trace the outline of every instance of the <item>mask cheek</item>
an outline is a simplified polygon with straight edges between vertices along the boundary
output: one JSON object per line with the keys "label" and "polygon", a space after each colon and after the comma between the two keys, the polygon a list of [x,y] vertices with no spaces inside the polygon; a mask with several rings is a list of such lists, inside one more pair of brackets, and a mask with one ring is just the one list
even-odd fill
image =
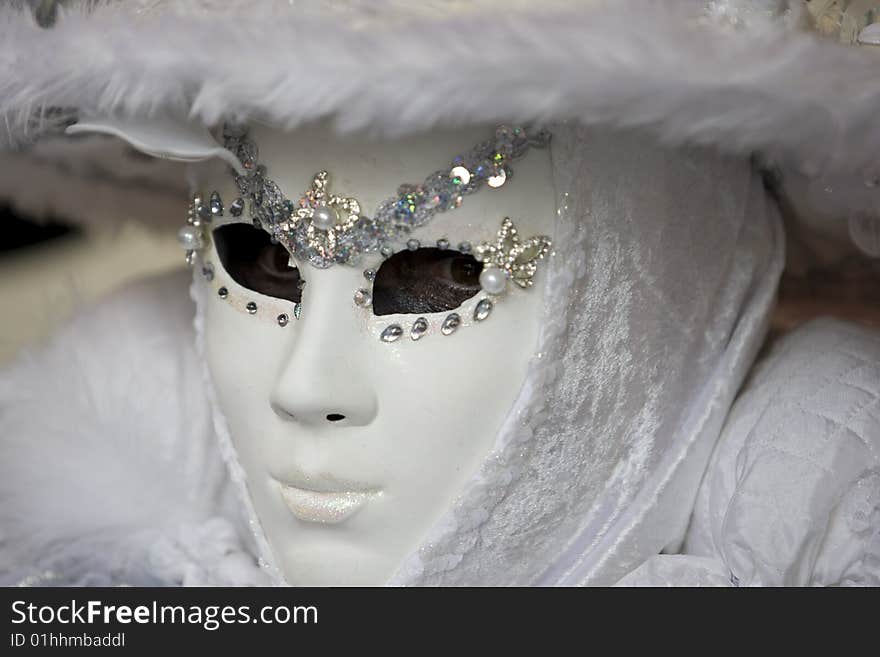
{"label": "mask cheek", "polygon": [[[380,411],[365,443],[363,459],[380,459],[386,471],[385,487],[390,496],[385,523],[400,523],[400,518],[411,519],[410,540],[414,547],[462,489],[492,449],[497,435],[517,397],[534,351],[537,329],[534,300],[522,295],[522,304],[512,303],[483,325],[464,324],[455,332],[445,336],[440,330],[443,317],[432,317],[431,331],[415,343],[407,334],[393,344],[384,344],[371,335],[375,343],[370,364]],[[398,317],[391,317],[391,321],[404,321]]]}

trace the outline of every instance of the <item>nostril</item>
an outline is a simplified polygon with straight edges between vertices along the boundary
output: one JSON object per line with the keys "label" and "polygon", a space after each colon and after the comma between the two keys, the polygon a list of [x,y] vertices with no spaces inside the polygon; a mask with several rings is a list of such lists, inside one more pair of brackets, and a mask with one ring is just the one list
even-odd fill
{"label": "nostril", "polygon": [[340,421],[345,419],[345,416],[341,414],[334,413],[326,415],[326,419],[331,422],[335,422]]}

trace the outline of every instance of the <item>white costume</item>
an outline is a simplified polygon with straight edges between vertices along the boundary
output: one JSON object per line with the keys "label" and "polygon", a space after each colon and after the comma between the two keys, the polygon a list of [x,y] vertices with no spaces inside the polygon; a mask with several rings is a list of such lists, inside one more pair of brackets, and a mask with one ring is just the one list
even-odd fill
{"label": "white costume", "polygon": [[[0,79],[0,111],[6,114],[10,144],[27,138],[36,108],[65,108],[36,122],[49,131],[55,118],[121,116],[120,135],[144,151],[164,152],[132,137],[148,108],[185,111],[196,124],[258,117],[293,130],[306,120],[335,115],[343,128],[374,126],[387,134],[425,131],[439,123],[496,121],[512,116],[545,122],[552,133],[548,163],[558,211],[548,232],[554,252],[538,264],[539,313],[522,380],[485,453],[384,582],[393,585],[745,585],[876,584],[880,569],[880,334],[833,320],[812,321],[781,340],[757,362],[784,262],[784,235],[777,207],[749,153],[756,151],[784,171],[805,199],[818,186],[836,184],[820,212],[849,218],[852,235],[869,251],[878,194],[875,184],[880,88],[867,81],[879,63],[874,53],[824,43],[803,32],[800,2],[684,3],[667,6],[621,3],[536,10],[518,6],[500,18],[487,4],[430,3],[424,13],[390,3],[382,13],[325,14],[276,9],[190,10],[169,70],[158,52],[130,51],[131,61],[102,60],[101,48],[119,55],[113,40],[152,39],[174,22],[156,2],[140,18],[114,8],[57,18],[54,26],[26,34],[14,14],[0,18],[0,58],[17,61],[33,40],[51,39],[58,66]],[[297,538],[278,538],[258,493],[251,459],[212,348],[211,323],[240,326],[211,310],[238,303],[211,251],[200,254],[190,292],[182,275],[141,283],[77,318],[47,348],[0,375],[0,571],[4,583],[295,584],[296,559],[285,552]],[[23,210],[87,214],[88,207],[63,190],[41,196],[4,189]],[[843,99],[802,67],[805,56],[825,62],[853,94]],[[88,76],[63,55],[82,41],[96,48]],[[5,157],[2,167],[46,166],[32,151]],[[382,332],[385,352],[402,359],[424,344],[399,344]],[[280,56],[267,62],[251,41],[259,27]],[[428,336],[444,345],[486,328],[466,323],[460,334]],[[436,21],[436,7],[463,11],[454,24]],[[356,55],[367,52],[392,67],[365,67]],[[83,161],[74,144],[53,160]],[[84,178],[75,194],[109,184]],[[482,401],[476,397],[459,412],[478,414]],[[98,215],[119,208],[110,202],[95,204]],[[149,219],[148,199],[132,210]],[[436,64],[436,48],[456,55]],[[292,312],[275,315],[284,331]],[[326,38],[339,46],[325,56]]]}

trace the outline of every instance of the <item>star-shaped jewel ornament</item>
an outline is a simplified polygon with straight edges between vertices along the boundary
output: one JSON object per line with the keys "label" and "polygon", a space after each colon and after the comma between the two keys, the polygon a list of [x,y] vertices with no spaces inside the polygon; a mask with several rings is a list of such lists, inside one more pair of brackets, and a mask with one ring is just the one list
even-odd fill
{"label": "star-shaped jewel ornament", "polygon": [[299,200],[299,206],[294,215],[294,225],[305,229],[305,240],[309,249],[314,251],[321,259],[333,261],[340,241],[345,234],[352,230],[361,218],[361,210],[359,202],[355,198],[332,195],[329,191],[329,173],[322,170],[316,174],[311,186]]}
{"label": "star-shaped jewel ornament", "polygon": [[488,294],[500,294],[505,288],[506,280],[510,280],[519,287],[525,289],[533,286],[533,278],[537,270],[537,261],[543,258],[551,249],[551,242],[548,236],[534,236],[527,239],[521,239],[513,222],[509,217],[505,217],[494,243],[485,242],[475,248],[475,257],[483,262],[484,268],[479,279],[483,288]]}

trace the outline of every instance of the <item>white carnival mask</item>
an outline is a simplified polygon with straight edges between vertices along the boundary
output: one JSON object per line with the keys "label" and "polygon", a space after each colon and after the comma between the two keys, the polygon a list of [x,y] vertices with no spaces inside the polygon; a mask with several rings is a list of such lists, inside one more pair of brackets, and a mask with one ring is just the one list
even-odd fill
{"label": "white carnival mask", "polygon": [[[522,128],[501,128],[461,158],[454,155],[487,133],[485,128],[378,141],[316,129],[286,133],[255,126],[251,135],[227,131],[226,144],[241,160],[247,174],[210,180],[212,193],[195,197],[181,237],[202,292],[205,355],[254,509],[278,566],[289,584],[382,584],[419,544],[487,454],[521,386],[534,351],[542,291],[531,287],[550,242],[556,207],[548,149],[523,157],[532,145],[546,145],[546,134],[532,140]],[[408,180],[447,162],[421,186],[402,186],[390,200],[388,180]],[[280,189],[306,190],[290,201]],[[462,203],[462,197],[488,186],[488,190]],[[516,182],[511,182],[513,159],[518,159]]]}

